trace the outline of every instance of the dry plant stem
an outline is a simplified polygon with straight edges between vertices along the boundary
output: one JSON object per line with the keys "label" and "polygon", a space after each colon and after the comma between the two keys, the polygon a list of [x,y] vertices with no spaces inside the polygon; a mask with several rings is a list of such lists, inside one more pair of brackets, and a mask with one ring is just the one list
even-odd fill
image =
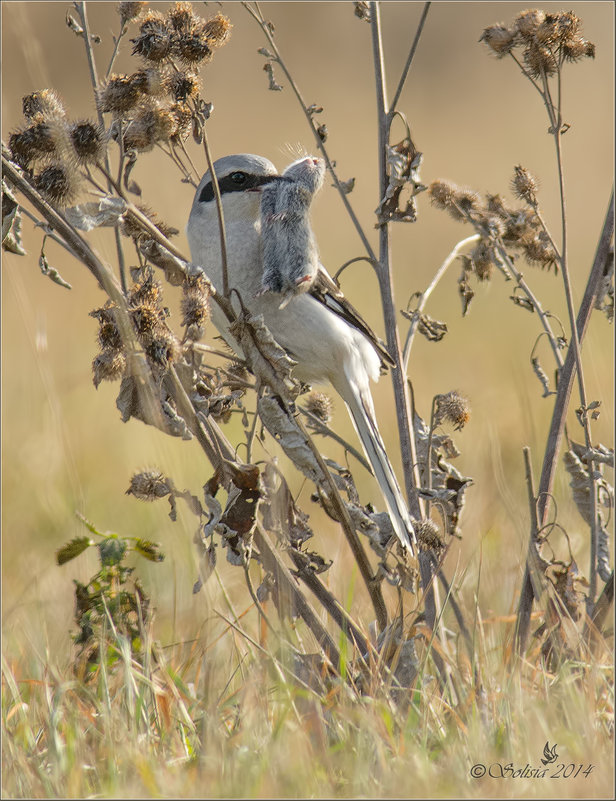
{"label": "dry plant stem", "polygon": [[421,295],[407,334],[403,351],[403,370],[406,375],[412,346],[415,334],[417,330],[419,322],[419,317],[432,293],[449,267],[458,256],[461,250],[468,245],[477,241],[480,239],[480,234],[475,234],[458,242],[440,266],[430,284],[427,288]]}
{"label": "dry plant stem", "polygon": [[391,104],[388,115],[388,124],[391,125],[399,99],[408,75],[409,70],[415,54],[431,4],[431,2],[425,2],[423,10],[418,25],[414,40],[411,46],[407,60],[398,84],[398,86]]}
{"label": "dry plant stem", "polygon": [[352,220],[354,226],[371,261],[376,263],[376,255],[373,250],[340,182],[326,148],[318,133],[317,129],[300,92],[298,87],[281,56],[280,52],[268,27],[267,22],[260,9],[259,4],[255,3],[254,10],[247,1],[242,4],[260,26],[275,56],[276,61],[283,71],[300,104],[315,139],[316,144],[324,159],[347,212]]}
{"label": "dry plant stem", "polygon": [[114,42],[114,49],[107,69],[105,75],[106,81],[110,75],[116,58],[118,53],[121,40],[125,34],[127,29],[127,23],[123,23],[120,32],[118,36]]}
{"label": "dry plant stem", "polygon": [[332,637],[326,630],[310,605],[297,587],[296,580],[285,565],[263,526],[258,522],[254,531],[254,542],[258,549],[265,569],[272,573],[282,594],[290,597],[295,610],[303,619],[335,669],[339,669],[340,655]]}
{"label": "dry plant stem", "polygon": [[349,640],[363,655],[369,654],[369,644],[357,625],[351,618],[335,597],[313,571],[304,569],[300,558],[291,547],[288,552],[297,569],[297,574],[301,581],[309,588]]}
{"label": "dry plant stem", "polygon": [[382,592],[381,583],[374,575],[368,558],[333,479],[319,451],[297,415],[295,421],[310,448],[330,490],[329,498],[335,509],[352,552],[370,596],[375,613],[379,629],[384,630],[388,623],[388,615]]}
{"label": "dry plant stem", "polygon": [[[557,127],[554,131],[554,135],[557,158],[561,207],[562,231],[562,249],[561,262],[562,274],[572,335],[572,345],[575,358],[580,399],[583,410],[582,417],[586,448],[592,449],[592,440],[590,426],[590,420],[587,410],[588,404],[585,385],[581,355],[581,350],[576,323],[574,303],[567,258],[567,220],[561,140],[562,121],[560,105],[560,78],[559,80],[559,99]],[[591,463],[588,470],[590,487],[591,545],[589,576],[589,590],[587,600],[587,613],[591,616],[596,595],[597,587],[597,557],[598,549],[597,498],[593,464]]]}
{"label": "dry plant stem", "polygon": [[[417,489],[419,485],[419,478],[412,422],[410,416],[410,402],[405,374],[402,368],[402,357],[393,296],[394,291],[389,238],[389,226],[386,224],[379,227],[379,265],[377,272],[380,287],[388,350],[394,359],[397,368],[392,371],[392,376],[405,484],[411,515],[418,519],[423,516]],[[379,198],[384,197],[388,183],[386,160],[386,150],[388,143],[388,116],[379,4],[373,1],[370,5],[374,64],[376,81],[378,125],[379,175]]]}
{"label": "dry plant stem", "polygon": [[[540,528],[547,523],[548,503],[552,491],[570,398],[575,377],[576,361],[574,349],[569,348],[558,381],[556,398],[544,456],[538,494],[538,520]],[[607,211],[595,256],[578,314],[576,327],[579,341],[583,341],[604,274],[610,249],[610,245],[614,232],[614,194],[612,189]],[[527,562],[522,586],[519,606],[520,616],[516,646],[519,654],[524,653],[528,635],[533,598],[533,590],[529,566]]]}
{"label": "dry plant stem", "polygon": [[[96,65],[92,48],[85,1],[73,4],[80,16],[83,29],[83,35],[92,86],[95,94],[95,103],[99,124],[103,131],[105,127],[103,115],[96,100],[96,94],[99,85]],[[125,264],[120,232],[116,226],[114,232],[118,259],[118,263],[121,285],[125,295],[127,291],[127,286]],[[105,166],[108,174],[111,172],[109,156],[105,151]],[[111,183],[108,188],[111,189]]]}
{"label": "dry plant stem", "polygon": [[222,202],[218,180],[214,168],[206,130],[206,123],[202,128],[202,133],[204,149],[213,187],[217,210],[219,225],[219,232],[221,251],[222,274],[223,284],[223,294],[225,299],[229,298],[228,264],[227,259],[227,250],[226,235]]}
{"label": "dry plant stem", "polygon": [[371,466],[362,454],[317,417],[305,408],[298,406],[299,411],[309,420],[314,428],[316,433],[329,437],[343,446],[346,451],[356,458],[359,463],[372,475],[374,475]]}

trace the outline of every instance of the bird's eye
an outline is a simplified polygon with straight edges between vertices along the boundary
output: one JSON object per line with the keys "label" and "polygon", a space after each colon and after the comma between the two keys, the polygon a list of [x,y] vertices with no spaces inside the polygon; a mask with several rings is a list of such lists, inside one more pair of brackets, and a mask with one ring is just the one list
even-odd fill
{"label": "bird's eye", "polygon": [[246,173],[239,171],[231,173],[230,177],[233,182],[239,185],[244,184],[247,178]]}

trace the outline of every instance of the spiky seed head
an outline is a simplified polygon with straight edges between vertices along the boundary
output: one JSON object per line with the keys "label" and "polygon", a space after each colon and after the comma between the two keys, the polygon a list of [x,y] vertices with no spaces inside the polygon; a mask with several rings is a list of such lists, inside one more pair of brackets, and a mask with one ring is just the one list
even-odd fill
{"label": "spiky seed head", "polygon": [[175,131],[172,136],[173,139],[185,140],[190,134],[192,121],[192,112],[188,104],[183,102],[175,102],[168,110],[173,117],[175,122]]}
{"label": "spiky seed head", "polygon": [[479,194],[471,189],[464,188],[455,193],[454,200],[455,205],[463,212],[467,214],[478,211],[481,205],[481,199]]}
{"label": "spiky seed head", "polygon": [[70,126],[69,131],[73,146],[78,159],[82,163],[91,163],[96,164],[103,160],[105,153],[105,144],[104,133],[98,125],[86,120],[77,122]]}
{"label": "spiky seed head", "polygon": [[518,245],[525,240],[534,238],[541,225],[540,221],[534,209],[525,208],[512,211],[506,221],[506,230],[502,240],[509,245]]}
{"label": "spiky seed head", "polygon": [[429,193],[431,198],[432,204],[439,208],[448,209],[453,203],[456,193],[459,191],[457,186],[450,182],[439,180],[434,180],[429,187]]}
{"label": "spiky seed head", "polygon": [[134,46],[132,52],[149,61],[157,63],[166,58],[171,52],[173,42],[171,28],[166,18],[159,11],[149,11],[140,27],[140,35],[130,40]]}
{"label": "spiky seed head", "polygon": [[35,161],[55,154],[57,145],[49,124],[41,122],[27,128],[12,133],[9,138],[9,146],[12,156],[16,162],[26,169]]}
{"label": "spiky seed head", "polygon": [[156,97],[163,95],[168,91],[168,78],[161,70],[158,66],[151,66],[137,71],[131,77],[133,84],[144,94],[149,96]]}
{"label": "spiky seed head", "polygon": [[107,348],[95,357],[92,364],[93,378],[93,382],[96,389],[102,381],[112,381],[117,380],[122,377],[126,367],[126,358],[123,352],[116,349]]}
{"label": "spiky seed head", "polygon": [[153,469],[148,469],[133,475],[131,479],[129,488],[125,494],[132,495],[141,500],[148,501],[153,501],[164,497],[170,493],[172,488],[170,482],[160,471]]}
{"label": "spiky seed head", "polygon": [[78,172],[70,165],[62,163],[52,163],[34,177],[35,186],[47,200],[60,207],[68,206],[74,201],[78,194],[80,182]]}
{"label": "spiky seed head", "polygon": [[510,213],[505,204],[501,196],[497,194],[493,195],[488,194],[486,197],[486,208],[489,213],[492,213],[498,216],[502,219],[508,218]]}
{"label": "spiky seed head", "polygon": [[100,325],[98,335],[98,341],[103,349],[109,349],[118,350],[122,349],[123,345],[122,339],[118,328],[114,320],[110,319],[100,320]]}
{"label": "spiky seed head", "polygon": [[195,326],[193,333],[200,333],[199,337],[191,337],[194,339],[203,337],[204,328],[209,316],[209,310],[208,295],[197,290],[192,289],[185,291],[181,300],[182,325],[186,327]]}
{"label": "spiky seed head", "polygon": [[426,519],[419,520],[413,520],[413,524],[417,539],[418,546],[421,551],[434,551],[438,557],[445,548],[445,540],[438,525],[430,519]]}
{"label": "spiky seed head", "polygon": [[552,265],[557,269],[558,262],[556,254],[547,236],[544,231],[540,231],[535,237],[522,243],[523,253],[530,264],[539,264],[542,268],[546,267],[549,269]]}
{"label": "spiky seed head", "polygon": [[306,409],[310,412],[322,422],[327,425],[331,420],[333,409],[333,402],[330,396],[321,392],[311,392],[306,401]]}
{"label": "spiky seed head", "polygon": [[545,18],[545,13],[539,9],[527,9],[519,14],[515,19],[514,24],[515,29],[525,41],[530,41],[535,35],[539,27],[543,22]]}
{"label": "spiky seed head", "polygon": [[175,133],[177,126],[174,116],[168,109],[161,105],[152,102],[141,107],[127,126],[124,135],[124,149],[132,149],[140,151],[147,151],[153,148],[156,143],[167,140]]}
{"label": "spiky seed head", "polygon": [[595,56],[595,48],[594,44],[586,40],[580,36],[571,39],[563,44],[562,49],[563,57],[569,62],[574,63],[583,58],[587,57],[594,58]]}
{"label": "spiky seed head", "polygon": [[517,33],[515,29],[510,29],[502,24],[497,24],[484,29],[479,41],[484,41],[491,50],[500,58],[511,52],[516,42],[517,37]]}
{"label": "spiky seed head", "polygon": [[188,2],[176,2],[172,8],[168,11],[168,18],[174,30],[181,32],[190,31],[197,22],[198,19],[193,12],[192,4]]}
{"label": "spiky seed head", "polygon": [[140,282],[134,284],[129,291],[129,305],[136,306],[142,304],[146,304],[156,306],[162,301],[162,284],[158,281],[154,280],[152,273],[148,273]]}
{"label": "spiky seed head", "polygon": [[179,34],[174,44],[174,50],[182,60],[187,64],[193,65],[202,62],[206,63],[212,60],[213,51],[203,30],[203,26],[196,26],[191,31]]}
{"label": "spiky seed head", "polygon": [[582,23],[581,19],[572,11],[560,12],[556,15],[556,33],[559,43],[563,45],[575,39],[580,34]]}
{"label": "spiky seed head", "polygon": [[456,430],[461,430],[470,418],[470,408],[468,400],[454,390],[450,392],[442,395],[435,396],[436,403],[435,426],[445,421],[451,422],[454,426]]}
{"label": "spiky seed head", "polygon": [[496,256],[493,244],[489,240],[481,239],[470,254],[473,268],[479,280],[484,281],[488,281],[491,277],[495,262]]}
{"label": "spiky seed head", "polygon": [[558,42],[558,29],[557,25],[558,21],[558,15],[554,14],[546,14],[544,19],[535,31],[534,40],[532,43],[534,43],[548,47],[555,47]]}
{"label": "spiky seed head", "polygon": [[139,337],[143,341],[148,340],[158,334],[160,326],[164,319],[162,312],[157,306],[146,304],[141,304],[131,309],[131,315],[135,329]]}
{"label": "spiky seed head", "polygon": [[549,76],[553,74],[557,71],[558,65],[556,57],[549,46],[545,46],[532,42],[526,49],[524,53],[524,61],[532,78],[539,78],[544,75]]}
{"label": "spiky seed head", "polygon": [[140,1],[139,0],[131,2],[118,2],[117,9],[121,19],[122,25],[125,25],[126,23],[135,19],[144,11],[148,4],[145,0]]}
{"label": "spiky seed head", "polygon": [[63,105],[55,91],[48,89],[44,89],[40,91],[32,93],[22,98],[22,107],[24,116],[29,120],[38,120],[41,118],[60,118],[65,116],[65,111]]}
{"label": "spiky seed head", "polygon": [[233,26],[229,18],[218,12],[218,14],[206,21],[203,27],[203,32],[211,48],[217,48],[223,46],[229,38]]}
{"label": "spiky seed head", "polygon": [[200,83],[197,76],[188,72],[178,72],[171,76],[168,87],[170,93],[177,102],[184,102],[189,98],[196,96],[200,90]]}
{"label": "spiky seed head", "polygon": [[98,95],[98,104],[101,112],[111,112],[118,115],[121,115],[131,110],[138,104],[142,94],[139,80],[135,80],[133,76],[121,75],[112,74],[107,83],[103,86]]}
{"label": "spiky seed head", "polygon": [[514,167],[514,174],[511,183],[512,192],[520,199],[532,206],[536,208],[537,202],[536,194],[538,189],[538,183],[534,176],[524,167],[518,165]]}
{"label": "spiky seed head", "polygon": [[150,363],[157,367],[161,367],[167,369],[169,365],[178,359],[181,352],[181,349],[178,341],[174,334],[166,327],[161,326],[154,331],[152,336],[143,342],[145,354]]}

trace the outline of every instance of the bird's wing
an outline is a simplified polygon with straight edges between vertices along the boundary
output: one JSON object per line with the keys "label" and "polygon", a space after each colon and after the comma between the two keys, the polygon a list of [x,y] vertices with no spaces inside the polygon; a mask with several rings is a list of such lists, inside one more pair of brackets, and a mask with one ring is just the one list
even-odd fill
{"label": "bird's wing", "polygon": [[314,282],[309,291],[312,296],[344,320],[350,325],[360,331],[369,341],[377,352],[381,360],[381,369],[385,370],[389,367],[395,366],[395,362],[382,341],[346,298],[338,286],[320,263]]}

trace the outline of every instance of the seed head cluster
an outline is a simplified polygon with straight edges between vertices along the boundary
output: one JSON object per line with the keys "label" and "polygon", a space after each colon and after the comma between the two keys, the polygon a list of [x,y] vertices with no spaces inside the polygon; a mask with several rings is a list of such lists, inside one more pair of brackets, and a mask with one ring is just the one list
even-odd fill
{"label": "seed head cluster", "polygon": [[529,264],[544,268],[557,267],[557,255],[541,223],[538,213],[538,181],[527,169],[516,165],[511,183],[513,193],[527,205],[518,209],[511,206],[498,194],[487,194],[484,199],[470,189],[457,187],[452,181],[435,180],[429,188],[432,205],[448,212],[453,219],[471,223],[481,237],[471,254],[471,267],[480,280],[489,280],[495,265],[500,264],[499,246],[521,250]]}
{"label": "seed head cluster", "polygon": [[149,501],[155,501],[170,494],[172,490],[170,482],[160,471],[153,469],[149,469],[135,474],[132,476],[129,488],[125,494],[132,495],[140,500]]}
{"label": "seed head cluster", "polygon": [[326,424],[330,422],[332,417],[333,405],[331,397],[324,393],[320,392],[311,392],[306,401],[306,409],[316,417],[323,423]]}
{"label": "seed head cluster", "polygon": [[510,26],[500,23],[487,27],[480,38],[498,58],[502,58],[516,49],[521,51],[521,59],[527,72],[534,78],[548,77],[558,72],[565,61],[574,62],[586,57],[595,58],[595,45],[583,37],[581,20],[572,11],[547,14],[539,9],[528,9],[519,13]]}
{"label": "seed head cluster", "polygon": [[139,34],[132,39],[133,53],[143,59],[143,67],[131,75],[111,75],[98,92],[99,109],[104,113],[110,113],[119,124],[113,127],[115,139],[122,135],[124,150],[149,151],[158,143],[182,141],[190,134],[193,113],[188,101],[196,100],[201,88],[198,71],[201,65],[210,62],[215,50],[227,41],[232,25],[220,12],[206,22],[194,13],[191,3],[176,2],[166,14],[157,10],[141,11],[139,18]]}
{"label": "seed head cluster", "polygon": [[430,519],[425,518],[420,520],[414,520],[413,523],[417,540],[418,546],[421,551],[434,551],[437,558],[441,555],[445,547],[445,541],[442,533],[438,525]]}

